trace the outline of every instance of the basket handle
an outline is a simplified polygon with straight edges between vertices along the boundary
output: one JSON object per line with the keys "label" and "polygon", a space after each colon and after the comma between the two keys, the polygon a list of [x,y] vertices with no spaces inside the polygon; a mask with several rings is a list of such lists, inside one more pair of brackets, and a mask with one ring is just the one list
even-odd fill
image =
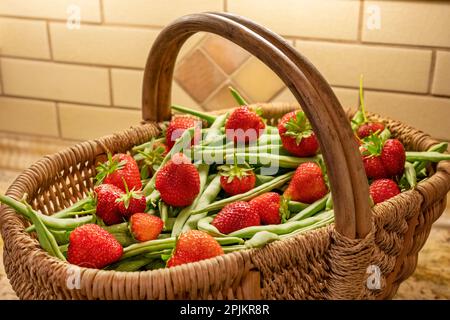
{"label": "basket handle", "polygon": [[184,16],[178,19],[161,31],[154,43],[148,57],[143,80],[143,121],[161,121],[170,118],[170,107],[171,85],[176,58],[181,47],[188,38],[199,31],[217,34],[233,42],[253,54],[267,65],[280,77],[302,106],[317,135],[327,168],[333,196],[335,215],[335,227],[338,232],[350,238],[364,238],[371,228],[371,213],[368,201],[368,187],[362,163],[353,133],[343,110],[330,87],[317,70],[303,57],[298,54],[287,43],[270,31],[243,18],[227,14],[204,13]]}

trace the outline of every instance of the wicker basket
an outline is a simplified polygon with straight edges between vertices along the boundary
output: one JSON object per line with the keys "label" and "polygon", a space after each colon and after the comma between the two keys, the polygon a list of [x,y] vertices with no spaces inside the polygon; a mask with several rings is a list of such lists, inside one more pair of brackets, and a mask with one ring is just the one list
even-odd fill
{"label": "wicker basket", "polygon": [[[2,207],[0,215],[1,231],[5,242],[4,253],[5,268],[13,288],[21,299],[292,299],[389,298],[394,295],[400,283],[412,274],[416,266],[418,253],[428,236],[432,224],[445,209],[446,194],[450,188],[450,162],[442,162],[436,167],[430,168],[432,176],[418,184],[417,188],[403,193],[370,209],[368,202],[368,185],[358,150],[346,115],[328,84],[314,67],[282,39],[268,30],[241,17],[220,13],[205,13],[186,16],[175,21],[161,32],[149,55],[144,76],[143,99],[143,124],[116,134],[81,143],[44,158],[22,173],[6,192],[17,200],[27,192],[34,208],[48,215],[64,208],[85,196],[92,189],[96,163],[108,152],[123,152],[159,134],[158,122],[170,118],[170,89],[175,61],[180,48],[188,37],[199,31],[214,33],[229,39],[255,55],[272,69],[292,91],[309,118],[317,134],[327,167],[334,200],[335,224],[293,238],[272,243],[263,248],[235,252],[211,259],[167,269],[141,272],[116,272],[75,267],[50,256],[40,248],[38,242],[23,230],[28,224],[10,208]],[[409,150],[426,150],[437,142],[421,132],[395,121],[372,116],[383,122]],[[274,124],[282,115],[299,107],[287,104],[260,104],[264,117]],[[367,285],[367,279],[372,270],[379,270],[380,287]],[[67,286],[68,277],[73,276],[75,270],[80,275],[80,287]]]}

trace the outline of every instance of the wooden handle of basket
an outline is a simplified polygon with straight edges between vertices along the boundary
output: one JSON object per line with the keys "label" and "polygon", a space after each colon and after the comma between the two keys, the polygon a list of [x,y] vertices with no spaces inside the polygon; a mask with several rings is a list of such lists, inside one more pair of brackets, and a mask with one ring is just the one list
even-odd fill
{"label": "wooden handle of basket", "polygon": [[201,31],[217,34],[235,43],[259,58],[279,76],[297,99],[309,119],[318,138],[327,169],[333,195],[336,231],[350,238],[361,238],[366,236],[371,228],[370,208],[368,201],[368,186],[359,152],[351,128],[342,108],[330,87],[317,70],[282,39],[270,31],[246,19],[229,14],[204,13],[188,15],[178,19],[161,31],[154,43],[148,57],[143,80],[143,121],[162,121],[170,118],[170,108],[171,86],[176,58],[181,47],[190,36]]}

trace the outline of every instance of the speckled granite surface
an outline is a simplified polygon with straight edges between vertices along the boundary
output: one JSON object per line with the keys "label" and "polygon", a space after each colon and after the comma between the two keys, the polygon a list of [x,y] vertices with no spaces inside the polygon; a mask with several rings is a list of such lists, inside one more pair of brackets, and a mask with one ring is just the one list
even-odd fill
{"label": "speckled granite surface", "polygon": [[[424,247],[421,251],[417,268],[414,274],[406,281],[401,286],[395,298],[396,299],[450,299],[450,206],[439,220],[434,224],[428,240]],[[14,161],[5,161],[14,165],[14,167],[9,169],[2,169],[4,163],[1,159],[5,154],[0,153],[0,192],[4,192],[20,171],[18,171],[20,165],[28,166],[41,156],[39,153],[47,150],[42,154],[49,153],[48,148],[61,149],[61,144],[52,146],[47,144],[47,148],[39,149],[36,153],[24,156],[21,154],[22,159],[19,163],[16,156]],[[0,299],[18,299],[10,286],[3,267],[3,244],[0,237]],[[450,196],[447,201],[450,205]],[[2,141],[0,136],[0,146]]]}

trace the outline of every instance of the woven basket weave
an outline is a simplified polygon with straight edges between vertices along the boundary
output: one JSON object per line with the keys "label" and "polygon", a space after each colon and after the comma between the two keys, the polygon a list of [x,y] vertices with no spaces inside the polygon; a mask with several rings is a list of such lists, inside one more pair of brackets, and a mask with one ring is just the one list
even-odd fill
{"label": "woven basket weave", "polygon": [[[171,268],[140,272],[116,272],[75,267],[50,256],[41,249],[37,241],[23,230],[29,224],[9,208],[3,206],[0,212],[1,233],[5,243],[4,252],[5,268],[13,288],[21,299],[313,299],[379,299],[392,297],[401,282],[411,275],[416,266],[418,253],[428,236],[432,224],[445,210],[446,193],[450,190],[450,162],[442,162],[437,166],[429,168],[431,176],[418,184],[417,188],[403,193],[370,209],[368,203],[368,187],[359,153],[345,113],[327,83],[310,63],[276,35],[244,18],[228,14],[205,13],[182,17],[163,30],[151,50],[144,75],[143,104],[143,124],[115,134],[84,142],[42,159],[21,174],[8,190],[7,195],[19,199],[28,194],[34,208],[50,214],[67,207],[85,196],[92,190],[96,164],[105,159],[105,152],[125,152],[159,134],[159,122],[170,118],[170,87],[176,55],[184,41],[195,32],[204,31],[220,35],[234,42],[255,55],[278,74],[299,101],[317,133],[328,171],[334,202],[335,224],[292,238],[272,243],[261,249],[245,250],[194,263]],[[374,119],[384,122],[394,135],[403,142],[408,150],[424,151],[438,142],[427,135],[396,121],[370,115]],[[282,115],[299,107],[293,104],[264,104],[258,104],[270,124],[276,124]],[[368,275],[373,272],[372,265],[379,271],[380,287],[367,285]],[[80,287],[68,286],[68,280],[75,273],[80,276]]]}

